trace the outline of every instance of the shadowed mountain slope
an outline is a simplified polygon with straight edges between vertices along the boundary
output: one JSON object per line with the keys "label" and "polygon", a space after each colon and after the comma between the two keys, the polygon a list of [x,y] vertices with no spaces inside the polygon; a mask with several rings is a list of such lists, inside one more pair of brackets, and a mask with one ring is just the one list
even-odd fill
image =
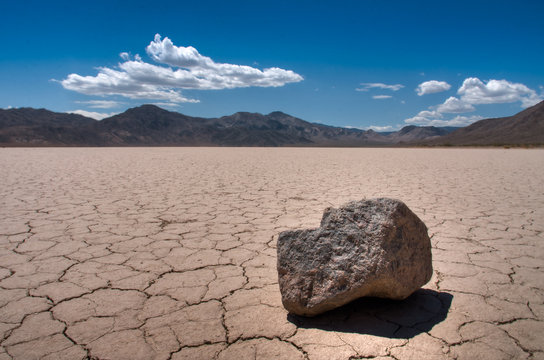
{"label": "shadowed mountain slope", "polygon": [[78,115],[51,112],[46,110],[24,109],[0,110],[0,144],[6,146],[351,146],[384,145],[389,143],[386,137],[376,132],[336,127],[310,123],[280,112],[275,112],[265,115],[254,113],[241,112],[219,118],[197,118],[165,110],[153,105],[143,105],[138,107],[129,109],[123,113],[98,121]]}
{"label": "shadowed mountain slope", "polygon": [[21,108],[16,109],[0,110],[0,145],[11,146],[67,146],[90,145],[104,145],[103,141],[94,130],[93,127],[96,123],[96,120],[75,114],[53,112],[45,109]]}
{"label": "shadowed mountain slope", "polygon": [[136,108],[130,109],[123,113],[101,121],[99,125],[101,136],[107,139],[109,143],[128,145],[172,145],[195,146],[346,146],[387,143],[386,139],[374,133],[361,130],[340,128],[310,123],[280,112],[274,112],[267,115],[255,113],[241,112],[219,118],[196,118],[165,110],[152,105],[144,105]]}
{"label": "shadowed mountain slope", "polygon": [[396,132],[380,133],[370,130],[337,127],[308,122],[278,111],[265,115],[257,113],[240,112],[218,118],[197,118],[166,110],[153,105],[144,105],[129,109],[123,113],[98,121],[77,114],[57,113],[42,109],[27,108],[0,110],[0,145],[5,146],[315,146],[353,147],[368,146],[392,146],[400,144],[450,145],[544,144],[544,102],[511,117],[483,120],[450,133],[455,128],[447,128],[407,126]]}
{"label": "shadowed mountain slope", "polygon": [[411,126],[407,126],[398,131],[389,133],[386,136],[390,143],[396,144],[397,143],[411,143],[417,141],[426,140],[436,138],[450,133],[459,128],[445,128],[430,126],[419,127],[412,125]]}
{"label": "shadowed mountain slope", "polygon": [[432,145],[540,145],[544,144],[544,101],[509,117],[486,119],[478,121],[466,127],[462,128],[442,137],[424,143]]}

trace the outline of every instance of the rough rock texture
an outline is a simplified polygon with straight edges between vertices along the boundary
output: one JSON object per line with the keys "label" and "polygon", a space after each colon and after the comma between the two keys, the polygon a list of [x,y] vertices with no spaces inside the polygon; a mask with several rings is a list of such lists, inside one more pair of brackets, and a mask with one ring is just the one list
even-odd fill
{"label": "rough rock texture", "polygon": [[370,296],[403,300],[430,280],[433,272],[432,267],[431,244],[425,224],[401,201],[386,198],[350,202],[338,209],[327,208],[324,212],[320,227],[316,229],[281,232],[277,246],[279,283],[283,303],[286,309],[292,313],[307,316],[313,316],[338,307],[363,296]]}

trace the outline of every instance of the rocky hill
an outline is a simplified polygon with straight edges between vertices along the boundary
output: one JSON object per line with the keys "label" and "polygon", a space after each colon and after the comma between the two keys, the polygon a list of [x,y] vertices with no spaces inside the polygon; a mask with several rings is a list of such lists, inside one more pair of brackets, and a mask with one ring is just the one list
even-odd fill
{"label": "rocky hill", "polygon": [[98,121],[75,114],[57,113],[42,109],[18,109],[0,110],[0,145],[5,146],[353,146],[388,145],[390,142],[387,137],[373,131],[335,127],[311,123],[280,112],[274,112],[267,115],[253,113],[241,112],[219,118],[197,118],[165,110],[153,105],[143,105],[138,107],[129,109],[123,113]]}
{"label": "rocky hill", "polygon": [[459,128],[451,127],[442,127],[426,126],[420,127],[412,125],[411,126],[407,126],[398,131],[389,133],[386,136],[390,143],[396,144],[405,143],[409,144],[417,141],[435,139],[450,133]]}
{"label": "rocky hill", "polygon": [[500,118],[485,119],[476,122],[466,127],[457,130],[447,135],[424,142],[424,144],[435,145],[468,146],[466,145],[487,146],[512,145],[544,145],[544,101],[543,101],[512,116]]}
{"label": "rocky hill", "polygon": [[235,146],[353,146],[386,144],[388,140],[376,133],[355,129],[349,129],[310,123],[280,112],[274,112],[267,115],[256,113],[241,112],[219,118],[196,118],[165,110],[152,105],[145,105],[130,109],[123,113],[103,120],[96,125],[100,135],[108,144],[125,145]]}
{"label": "rocky hill", "polygon": [[96,120],[75,114],[61,113],[52,112],[44,109],[22,108],[16,109],[0,110],[0,145],[5,146],[54,146],[101,145],[103,142],[93,129]]}
{"label": "rocky hill", "polygon": [[346,147],[412,145],[463,145],[544,144],[544,102],[511,117],[483,120],[462,129],[448,128],[407,126],[396,132],[381,133],[370,130],[337,127],[308,122],[281,112],[275,112],[265,115],[257,113],[240,112],[219,118],[197,118],[166,110],[153,105],[144,105],[129,109],[123,113],[99,121],[75,114],[57,113],[42,109],[25,108],[0,110],[0,146],[313,146]]}

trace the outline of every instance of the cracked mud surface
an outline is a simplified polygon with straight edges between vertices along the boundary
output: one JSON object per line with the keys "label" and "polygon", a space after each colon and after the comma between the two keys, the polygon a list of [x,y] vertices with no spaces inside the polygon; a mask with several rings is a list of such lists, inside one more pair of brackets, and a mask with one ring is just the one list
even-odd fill
{"label": "cracked mud surface", "polygon": [[[95,149],[0,149],[0,359],[364,359],[544,359],[544,150],[463,149],[311,149],[171,148]],[[290,316],[282,307],[277,281],[275,244],[279,231],[318,226],[324,208],[359,199],[383,196],[402,199],[428,226],[433,246],[434,277],[425,287],[403,302],[365,298],[312,319]]]}

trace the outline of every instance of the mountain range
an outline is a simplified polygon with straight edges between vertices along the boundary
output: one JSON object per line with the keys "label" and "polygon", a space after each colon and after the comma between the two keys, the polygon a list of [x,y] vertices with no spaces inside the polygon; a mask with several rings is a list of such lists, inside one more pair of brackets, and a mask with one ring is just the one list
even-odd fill
{"label": "mountain range", "polygon": [[43,109],[23,108],[0,110],[0,146],[310,146],[347,147],[370,146],[449,145],[493,145],[544,144],[544,101],[511,117],[481,120],[465,128],[450,128],[407,126],[398,131],[382,133],[371,130],[337,127],[308,122],[281,112],[275,112],[265,115],[257,113],[240,112],[218,118],[197,118],[166,110],[153,105],[144,105],[129,109],[123,113],[99,121],[76,114],[58,113]]}
{"label": "mountain range", "polygon": [[469,145],[482,146],[525,145],[544,145],[544,101],[539,103],[520,112],[515,115],[507,117],[486,119],[478,121],[466,127],[457,130],[440,138],[430,139],[426,143],[430,145],[465,146]]}

